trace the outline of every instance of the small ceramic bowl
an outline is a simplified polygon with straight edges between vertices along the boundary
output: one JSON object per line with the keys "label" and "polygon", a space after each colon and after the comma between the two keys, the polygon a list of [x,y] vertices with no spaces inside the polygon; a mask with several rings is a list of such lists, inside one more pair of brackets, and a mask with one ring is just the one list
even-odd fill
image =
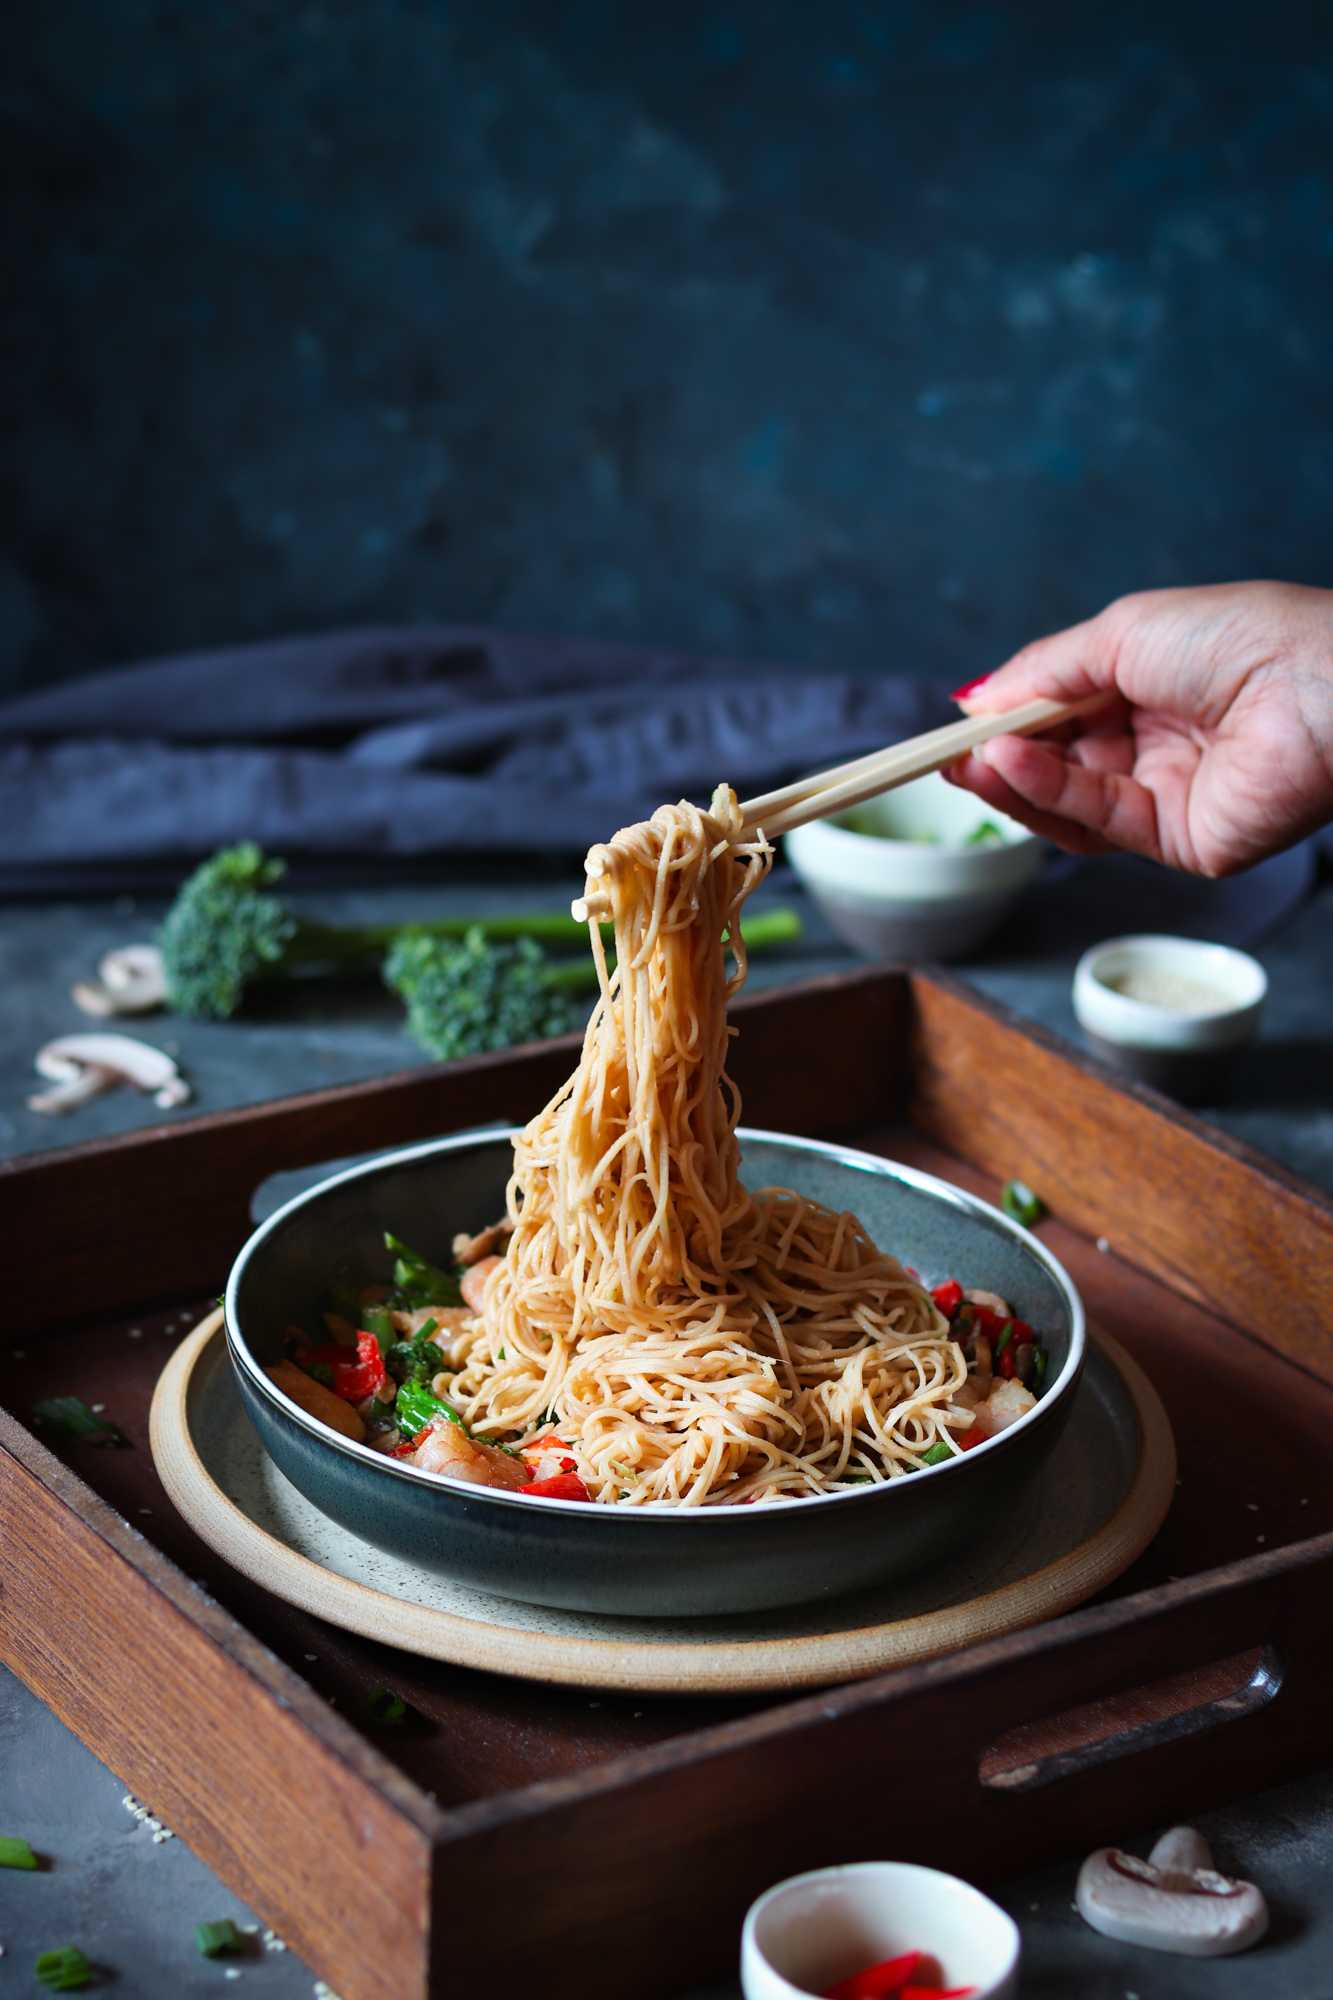
{"label": "small ceramic bowl", "polygon": [[1213,1099],[1255,1035],[1267,987],[1267,974],[1255,958],[1229,947],[1172,936],[1137,935],[1108,940],[1089,949],[1078,963],[1073,986],[1074,1011],[1094,1052],[1123,1071],[1184,1102],[1205,1102]]}
{"label": "small ceramic bowl", "polygon": [[811,1872],[778,1884],[751,1906],[742,1932],[741,1981],[746,2000],[798,2000],[821,1993],[861,1969],[918,1950],[935,1960],[945,1988],[972,1987],[974,2000],[1007,2000],[1016,1993],[1021,1942],[1017,1927],[1005,1912],[972,1886],[948,1874],[907,1863],[869,1862]]}
{"label": "small ceramic bowl", "polygon": [[915,1170],[835,1145],[741,1129],[742,1170],[750,1187],[787,1186],[861,1218],[872,1235],[935,1285],[949,1277],[998,1293],[1045,1337],[1050,1359],[1046,1392],[1019,1421],[961,1456],[903,1478],[761,1507],[688,1508],[593,1506],[466,1485],[384,1457],[314,1421],[278,1391],[264,1367],[281,1356],[288,1322],[310,1324],[326,1291],[387,1277],[386,1228],[436,1262],[447,1262],[454,1231],[480,1229],[502,1212],[513,1149],[506,1135],[460,1135],[354,1167],[284,1205],[255,1232],[233,1268],[226,1295],[227,1339],[242,1402],[276,1466],[311,1502],[351,1532],[395,1555],[498,1596],[586,1611],[664,1617],[748,1611],[836,1596],[917,1569],[975,1537],[979,1523],[1002,1517],[1039,1471],[1067,1420],[1082,1368],[1085,1337],[1083,1307],[1067,1274],[1038,1239],[973,1196]]}
{"label": "small ceramic bowl", "polygon": [[1045,845],[1021,825],[933,773],[834,818],[798,828],[785,836],[786,857],[837,933],[860,954],[876,960],[957,959],[972,951],[991,934],[1042,862]]}

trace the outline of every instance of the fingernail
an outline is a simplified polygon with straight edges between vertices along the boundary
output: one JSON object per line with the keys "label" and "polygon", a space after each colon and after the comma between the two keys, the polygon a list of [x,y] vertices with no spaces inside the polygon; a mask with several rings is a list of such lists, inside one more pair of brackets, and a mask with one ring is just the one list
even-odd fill
{"label": "fingernail", "polygon": [[973,680],[952,691],[948,698],[956,702],[963,700],[979,688],[992,676],[988,673]]}

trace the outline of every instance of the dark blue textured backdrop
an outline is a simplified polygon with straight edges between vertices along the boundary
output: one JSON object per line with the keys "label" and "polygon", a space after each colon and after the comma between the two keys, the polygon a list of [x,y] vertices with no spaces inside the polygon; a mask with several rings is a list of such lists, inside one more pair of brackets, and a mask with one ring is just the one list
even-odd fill
{"label": "dark blue textured backdrop", "polygon": [[1011,5],[553,0],[346,0],[279,6],[268,0],[12,0],[5,10],[0,493],[0,691],[163,651],[369,620],[464,619],[809,662],[965,676],[1127,587],[1265,572],[1331,583],[1329,362],[1333,333],[1333,19],[1327,6]]}

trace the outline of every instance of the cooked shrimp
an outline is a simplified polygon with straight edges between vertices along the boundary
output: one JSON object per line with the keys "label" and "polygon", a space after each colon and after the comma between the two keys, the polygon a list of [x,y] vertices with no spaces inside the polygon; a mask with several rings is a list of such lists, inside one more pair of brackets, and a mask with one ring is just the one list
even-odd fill
{"label": "cooked shrimp", "polygon": [[460,1282],[460,1290],[466,1304],[475,1313],[480,1313],[482,1309],[484,1287],[489,1274],[502,1262],[498,1256],[491,1255],[480,1259],[468,1269]]}
{"label": "cooked shrimp", "polygon": [[417,1450],[408,1456],[407,1462],[426,1470],[483,1486],[515,1489],[528,1483],[529,1474],[522,1462],[500,1449],[468,1436],[459,1425],[446,1418],[436,1418]]}

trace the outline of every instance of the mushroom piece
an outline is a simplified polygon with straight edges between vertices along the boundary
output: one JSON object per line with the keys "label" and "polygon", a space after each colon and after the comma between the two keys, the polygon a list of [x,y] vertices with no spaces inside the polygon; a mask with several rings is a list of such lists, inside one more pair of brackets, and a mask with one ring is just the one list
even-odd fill
{"label": "mushroom piece", "polygon": [[165,973],[161,953],[156,946],[143,944],[116,948],[103,955],[98,968],[100,982],[80,981],[71,988],[71,995],[83,1011],[96,1017],[145,1013],[164,1006],[167,996]]}
{"label": "mushroom piece", "polygon": [[29,1109],[52,1115],[66,1112],[123,1082],[153,1094],[155,1103],[166,1109],[188,1102],[192,1092],[171,1057],[155,1047],[126,1036],[111,1033],[66,1036],[44,1045],[34,1061],[38,1072],[56,1086],[28,1098]]}
{"label": "mushroom piece", "polygon": [[514,1224],[505,1217],[474,1236],[462,1231],[453,1238],[452,1253],[455,1263],[468,1267],[495,1253],[500,1243],[512,1235]]}
{"label": "mushroom piece", "polygon": [[1160,1838],[1146,1861],[1113,1848],[1097,1850],[1084,1861],[1077,1881],[1076,1900],[1080,1914],[1092,1928],[1115,1940],[1182,1955],[1206,1957],[1234,1954],[1257,1942],[1268,1929],[1269,1913],[1262,1891],[1254,1884],[1231,1879],[1215,1871],[1206,1841],[1194,1828],[1176,1827]]}
{"label": "mushroom piece", "polygon": [[167,997],[166,980],[161,951],[154,945],[132,945],[111,950],[103,956],[98,968],[100,983],[79,981],[71,989],[71,996],[83,1012],[98,1018],[151,1012],[165,1005]]}

